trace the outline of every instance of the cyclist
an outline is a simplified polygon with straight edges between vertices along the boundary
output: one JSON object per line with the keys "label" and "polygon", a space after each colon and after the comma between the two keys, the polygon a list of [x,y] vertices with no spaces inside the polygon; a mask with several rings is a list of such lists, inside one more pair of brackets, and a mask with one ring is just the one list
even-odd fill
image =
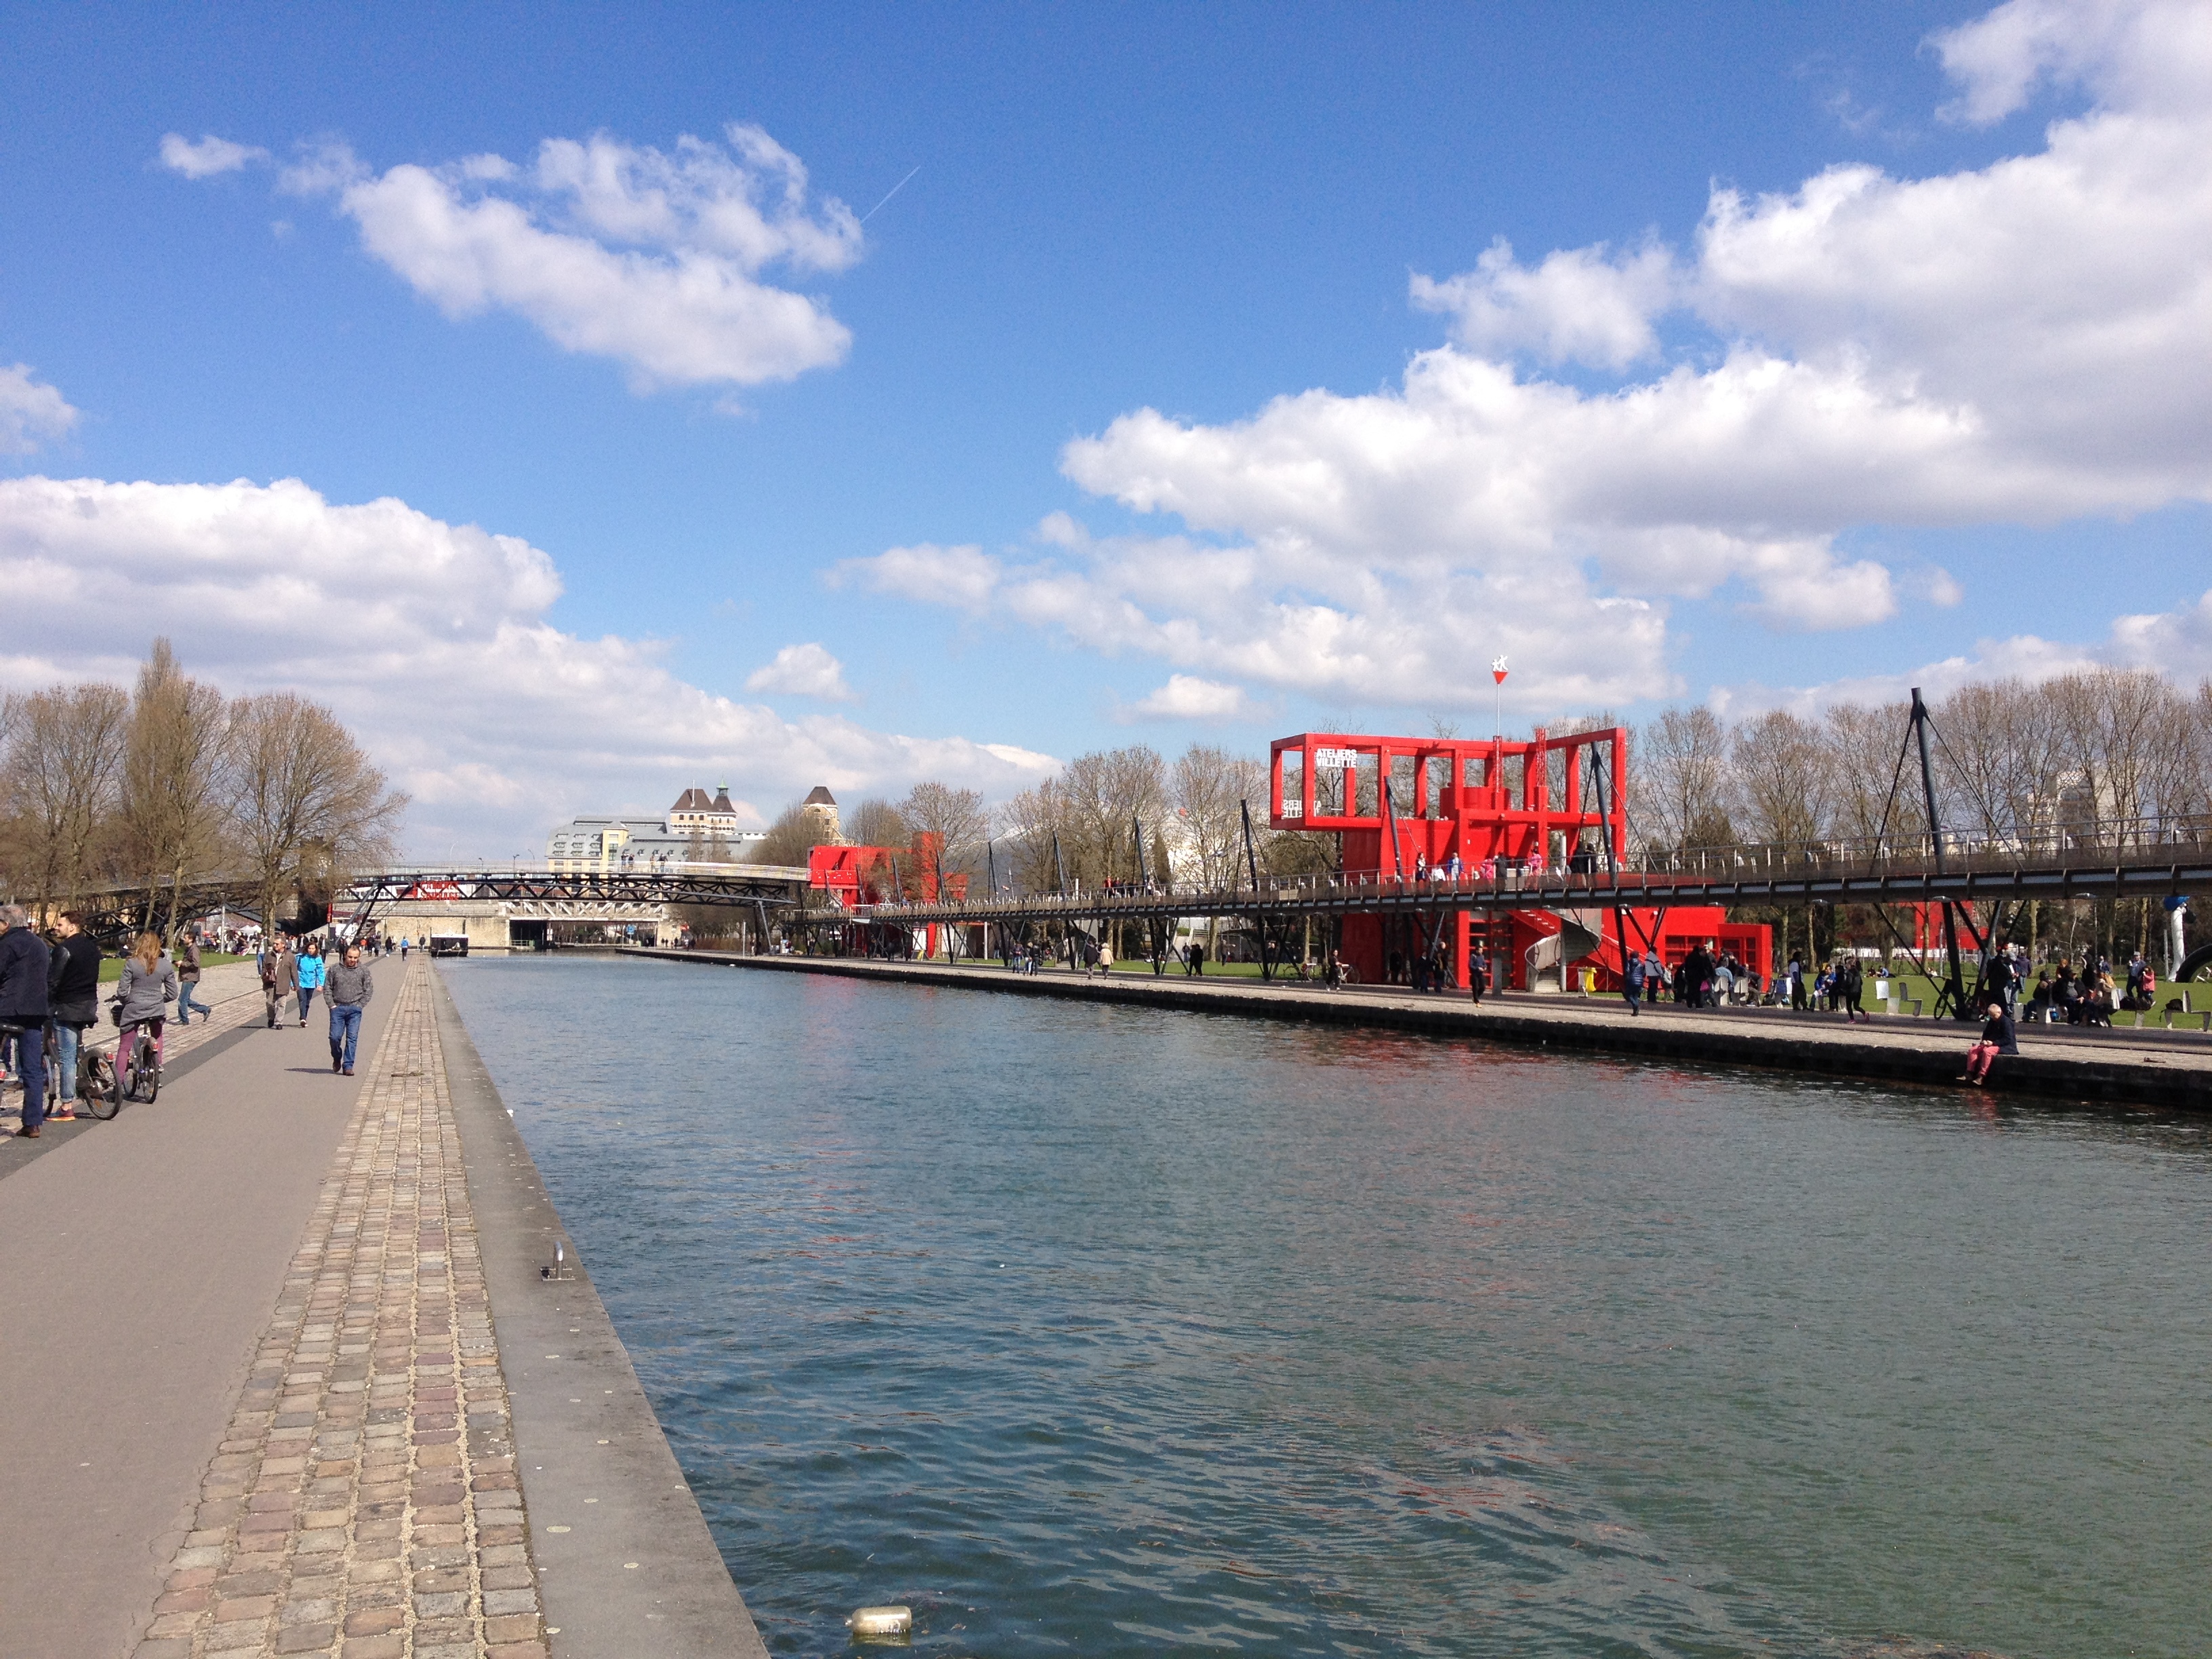
{"label": "cyclist", "polygon": [[70,911],[61,914],[56,930],[58,936],[52,949],[48,985],[55,1043],[56,1079],[58,1093],[58,1109],[52,1115],[58,1121],[74,1119],[83,1031],[96,1024],[100,955],[96,943],[82,930],[81,913]]}
{"label": "cyclist", "polygon": [[143,1027],[154,1044],[157,1073],[161,1063],[167,1005],[178,998],[179,983],[174,966],[162,948],[161,936],[149,931],[139,933],[130,954],[125,958],[114,1000],[117,1024],[119,1028],[118,1071],[122,1071],[122,1057],[128,1055],[138,1029]]}
{"label": "cyclist", "polygon": [[8,1048],[15,1049],[17,1072],[24,1089],[21,1123],[17,1133],[23,1138],[39,1138],[46,1114],[45,1034],[50,1007],[47,987],[50,949],[29,926],[27,911],[20,904],[0,905],[0,1055]]}

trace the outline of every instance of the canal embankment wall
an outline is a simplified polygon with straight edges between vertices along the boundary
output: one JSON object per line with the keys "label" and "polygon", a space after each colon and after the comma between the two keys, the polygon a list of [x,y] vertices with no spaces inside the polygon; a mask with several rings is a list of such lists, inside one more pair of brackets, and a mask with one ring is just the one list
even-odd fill
{"label": "canal embankment wall", "polygon": [[[1620,1000],[1508,993],[1474,1005],[1459,996],[1369,986],[1332,991],[1310,982],[1135,974],[1015,973],[994,963],[961,964],[636,948],[624,953],[676,963],[833,976],[913,987],[930,987],[1407,1032],[1437,1038],[1874,1080],[1954,1089],[1977,1026],[1884,1015],[1851,1024],[1837,1015],[1748,1009],[1693,1010],[1659,1004],[1632,1016]],[[2197,1113],[2212,1111],[2212,1038],[2195,1033],[2022,1026],[2020,1055],[2002,1057],[1991,1073],[1990,1093],[2025,1099]]]}
{"label": "canal embankment wall", "polygon": [[532,1520],[532,1542],[552,1655],[647,1659],[765,1659],[766,1650],[592,1279],[588,1263],[563,1224],[535,1164],[441,977],[433,975],[434,1015],[480,1241],[483,1271],[508,1398],[517,1469]]}

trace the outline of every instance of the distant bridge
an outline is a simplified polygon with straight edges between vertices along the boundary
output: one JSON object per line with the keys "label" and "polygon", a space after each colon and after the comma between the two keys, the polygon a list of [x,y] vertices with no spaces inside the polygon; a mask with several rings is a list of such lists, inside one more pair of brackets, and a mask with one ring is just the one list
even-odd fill
{"label": "distant bridge", "polygon": [[1066,921],[1158,921],[1204,915],[1280,921],[1350,915],[1428,915],[1444,910],[1662,908],[1676,905],[1888,904],[2162,896],[2212,885],[2212,817],[2160,821],[2154,832],[2092,837],[2053,836],[2040,844],[1947,833],[1940,850],[1925,838],[1723,847],[1674,855],[1663,868],[1617,872],[1534,868],[1502,862],[1456,878],[1376,872],[1318,875],[1210,888],[1153,884],[1069,894],[1042,893],[932,902],[889,902],[837,914],[839,919],[905,927]]}
{"label": "distant bridge", "polygon": [[[475,949],[503,949],[541,942],[554,922],[575,922],[652,927],[656,936],[673,927],[672,906],[743,908],[758,917],[765,935],[769,912],[803,904],[809,874],[804,867],[735,865],[698,865],[608,872],[565,872],[541,866],[508,865],[398,866],[358,875],[332,893],[326,907],[331,921],[359,925],[377,918],[417,924],[402,930],[426,938],[434,930],[466,935]],[[226,908],[259,920],[261,896],[258,882],[233,872],[187,882],[177,905],[178,914],[197,917]],[[94,934],[111,938],[135,925],[151,902],[156,915],[167,915],[175,892],[166,885],[110,890],[97,895],[88,919]]]}

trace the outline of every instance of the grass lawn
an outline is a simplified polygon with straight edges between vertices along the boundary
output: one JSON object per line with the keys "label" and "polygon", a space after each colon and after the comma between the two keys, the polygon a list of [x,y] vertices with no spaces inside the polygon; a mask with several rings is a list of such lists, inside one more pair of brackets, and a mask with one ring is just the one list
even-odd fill
{"label": "grass lawn", "polygon": [[[117,981],[120,976],[123,957],[103,958],[100,966],[100,978],[102,983]],[[205,951],[201,957],[203,968],[210,968],[248,959],[245,957]]]}

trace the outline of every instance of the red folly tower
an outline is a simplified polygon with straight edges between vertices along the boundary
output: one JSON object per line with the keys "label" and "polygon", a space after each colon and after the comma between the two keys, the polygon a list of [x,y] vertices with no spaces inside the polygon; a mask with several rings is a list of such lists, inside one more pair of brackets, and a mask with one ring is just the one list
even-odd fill
{"label": "red folly tower", "polygon": [[[1277,739],[1270,747],[1269,819],[1275,829],[1339,834],[1346,878],[1490,886],[1516,870],[1521,878],[1569,871],[1597,873],[1624,868],[1627,849],[1627,731],[1617,726],[1553,736],[1540,727],[1529,741],[1454,739],[1311,732]],[[1669,964],[1708,939],[1732,951],[1764,976],[1771,971],[1767,928],[1729,924],[1721,907],[1675,907],[1668,911],[1481,911],[1479,892],[1469,891],[1468,907],[1449,911],[1446,939],[1418,938],[1419,921],[1352,915],[1343,921],[1342,957],[1370,983],[1384,978],[1389,957],[1437,952],[1447,958],[1454,981],[1466,987],[1470,957],[1483,956],[1497,984],[1529,988],[1532,965],[1547,968],[1594,967],[1603,984],[1617,987],[1623,962],[1619,930],[1626,923],[1632,951],[1656,950]]]}

